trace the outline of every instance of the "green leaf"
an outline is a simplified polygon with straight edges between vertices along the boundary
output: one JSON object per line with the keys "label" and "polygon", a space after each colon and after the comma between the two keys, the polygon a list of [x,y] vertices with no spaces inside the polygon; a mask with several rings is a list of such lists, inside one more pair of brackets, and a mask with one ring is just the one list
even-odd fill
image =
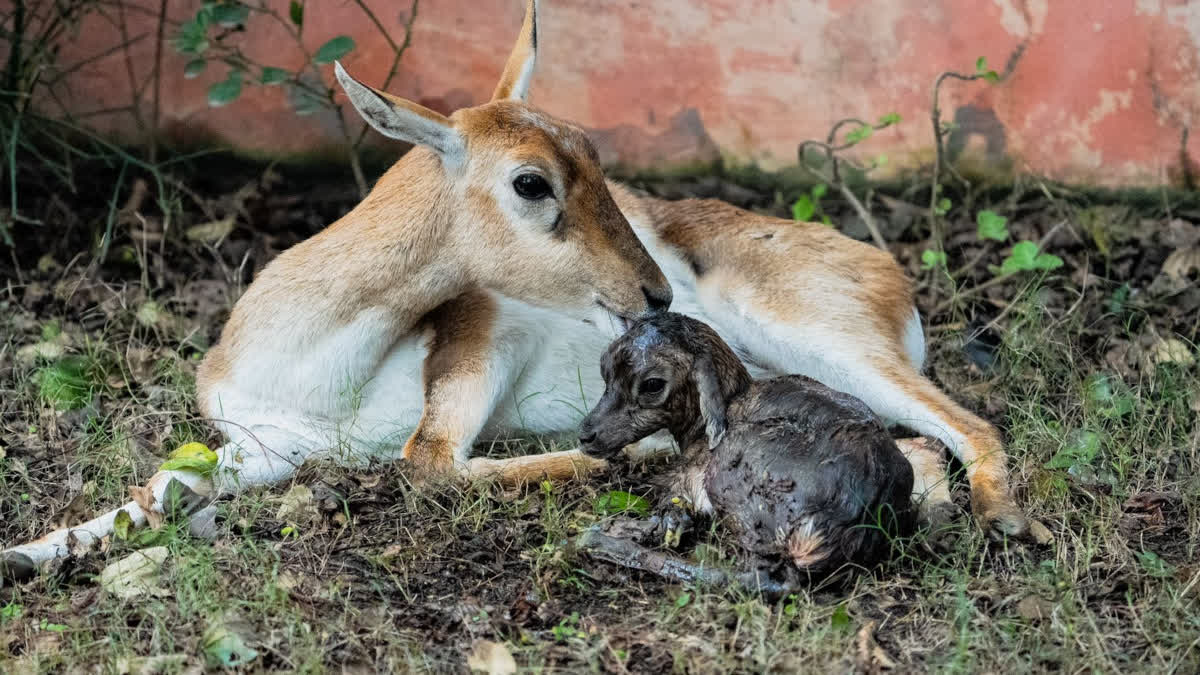
{"label": "green leaf", "polygon": [[802,222],[809,222],[815,213],[816,205],[808,194],[802,194],[792,206],[792,212],[794,220]]}
{"label": "green leaf", "polygon": [[302,27],[304,16],[304,4],[295,0],[291,0],[289,8],[289,15],[291,22],[298,27]]}
{"label": "green leaf", "polygon": [[993,211],[989,210],[982,210],[977,215],[976,221],[978,226],[977,232],[980,239],[988,239],[998,241],[1005,241],[1009,238],[1009,233],[1007,229],[1007,218],[1000,216]]}
{"label": "green leaf", "polygon": [[208,102],[211,107],[220,107],[229,104],[235,100],[240,96],[242,89],[242,75],[240,70],[232,70],[226,80],[214,84],[209,88],[208,95]]}
{"label": "green leaf", "polygon": [[830,218],[827,214],[822,214],[821,219],[821,223],[829,227],[833,227],[833,224]]}
{"label": "green leaf", "polygon": [[1052,254],[1044,253],[1039,253],[1034,261],[1034,269],[1049,271],[1062,267],[1064,263],[1061,258]]}
{"label": "green leaf", "polygon": [[884,166],[888,163],[889,159],[886,154],[880,154],[875,158],[874,163],[875,167],[880,167]]}
{"label": "green leaf", "polygon": [[0,624],[20,617],[23,612],[23,606],[16,603],[10,602],[0,608]]}
{"label": "green leaf", "polygon": [[179,446],[159,468],[164,471],[169,470],[175,470],[192,471],[203,476],[210,476],[215,469],[218,461],[217,454],[202,443],[193,442]]}
{"label": "green leaf", "polygon": [[56,632],[65,632],[70,627],[64,624],[52,623],[43,618],[40,622],[39,626],[41,630]]}
{"label": "green leaf", "polygon": [[810,192],[814,201],[819,201],[827,192],[828,186],[822,182],[813,186]]}
{"label": "green leaf", "polygon": [[198,58],[190,61],[186,64],[184,71],[184,77],[187,79],[193,79],[202,74],[205,70],[208,62],[202,58]]}
{"label": "green leaf", "polygon": [[314,63],[321,64],[327,64],[339,59],[353,50],[356,46],[354,40],[348,36],[343,35],[333,38],[321,46],[313,56]]}
{"label": "green leaf", "polygon": [[922,252],[921,258],[922,262],[922,269],[928,270],[938,268],[943,268],[946,266],[947,258],[946,252],[927,249]]}
{"label": "green leaf", "polygon": [[998,82],[1000,78],[996,71],[990,70],[983,74],[983,78],[990,83],[994,83]]}
{"label": "green leaf", "polygon": [[845,138],[845,142],[851,144],[856,144],[870,137],[873,132],[873,128],[869,125],[864,124],[846,134]]}
{"label": "green leaf", "polygon": [[1002,263],[1000,269],[1002,274],[1012,274],[1023,271],[1033,270],[1038,253],[1037,244],[1031,241],[1022,241],[1013,246],[1011,253]]}
{"label": "green leaf", "polygon": [[249,8],[238,2],[229,2],[212,6],[211,18],[213,22],[222,26],[231,28],[239,26],[245,23],[249,15]]}
{"label": "green leaf", "polygon": [[207,38],[207,26],[195,20],[190,20],[183,23],[174,38],[173,43],[177,51],[184,54],[200,54],[207,50],[209,44]]}
{"label": "green leaf", "polygon": [[898,113],[893,112],[884,115],[878,120],[877,126],[882,127],[886,127],[900,123],[902,119]]}
{"label": "green leaf", "polygon": [[62,329],[58,320],[51,320],[42,327],[41,335],[43,341],[49,341],[58,338],[62,333]]}
{"label": "green leaf", "polygon": [[264,85],[275,85],[280,84],[288,80],[290,76],[289,72],[283,69],[275,67],[263,67],[260,78],[260,82]]}
{"label": "green leaf", "polygon": [[121,508],[117,513],[113,523],[113,532],[115,537],[120,540],[127,541],[129,538],[131,530],[134,526],[132,519],[128,512]]}
{"label": "green leaf", "polygon": [[1142,568],[1149,576],[1157,578],[1166,578],[1174,575],[1174,568],[1153,551],[1144,551],[1136,553]]}
{"label": "green leaf", "polygon": [[1086,429],[1072,431],[1068,436],[1062,448],[1045,464],[1045,468],[1052,469],[1064,470],[1082,466],[1090,466],[1100,452],[1102,441],[1102,437],[1097,432]]}
{"label": "green leaf", "polygon": [[952,203],[950,199],[943,197],[936,204],[934,210],[936,215],[942,216],[949,212],[952,207]]}
{"label": "green leaf", "polygon": [[207,631],[202,639],[203,651],[210,665],[229,668],[243,665],[255,659],[258,653],[246,645],[242,637],[225,624],[217,624]]}
{"label": "green leaf", "polygon": [[61,410],[74,410],[82,407],[90,401],[92,392],[92,382],[89,376],[89,361],[81,356],[65,356],[52,364],[39,369],[34,378],[38,386],[41,397]]}
{"label": "green leaf", "polygon": [[982,74],[987,71],[987,59],[983,56],[978,57],[975,65],[976,73],[978,74]]}
{"label": "green leaf", "polygon": [[843,632],[849,630],[851,626],[851,619],[845,604],[839,604],[835,609],[831,616],[830,621],[831,626],[834,630]]}
{"label": "green leaf", "polygon": [[594,512],[603,515],[612,515],[630,512],[639,516],[645,516],[649,514],[650,506],[646,499],[628,492],[614,490],[599,496],[594,504]]}
{"label": "green leaf", "polygon": [[682,608],[689,604],[691,600],[691,596],[690,593],[685,592],[680,594],[675,603],[676,608]]}

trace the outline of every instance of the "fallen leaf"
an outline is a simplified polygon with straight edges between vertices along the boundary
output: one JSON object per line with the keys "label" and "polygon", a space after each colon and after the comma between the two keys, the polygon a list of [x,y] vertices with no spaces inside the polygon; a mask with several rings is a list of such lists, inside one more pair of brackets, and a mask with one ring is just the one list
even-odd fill
{"label": "fallen leaf", "polygon": [[1172,281],[1180,284],[1185,283],[1193,272],[1200,272],[1200,246],[1193,246],[1188,248],[1182,248],[1174,251],[1163,261],[1162,271]]}
{"label": "fallen leaf", "polygon": [[167,460],[159,467],[160,471],[174,470],[195,472],[203,476],[211,476],[218,463],[218,457],[216,453],[202,443],[192,442],[180,446],[170,454]]}
{"label": "fallen leaf", "polygon": [[185,230],[185,234],[186,238],[192,241],[212,243],[218,242],[231,233],[234,227],[235,221],[235,216],[231,215],[223,219],[197,225],[190,227]]}
{"label": "fallen leaf", "polygon": [[1178,339],[1172,338],[1165,338],[1158,341],[1149,352],[1150,361],[1154,364],[1173,363],[1185,366],[1195,364],[1195,358],[1189,345]]}
{"label": "fallen leaf", "polygon": [[129,599],[145,594],[160,596],[168,595],[168,591],[156,585],[161,571],[161,567],[169,554],[166,546],[158,546],[137,551],[103,569],[100,576],[101,587],[120,598]]}
{"label": "fallen leaf", "polygon": [[514,658],[509,650],[504,644],[486,640],[479,640],[474,643],[472,651],[468,656],[467,663],[469,670],[485,672],[489,675],[511,675],[516,672],[516,664]]}
{"label": "fallen leaf", "polygon": [[1029,534],[1038,545],[1043,546],[1048,546],[1054,543],[1054,539],[1053,535],[1047,527],[1039,521],[1031,518],[1029,521]]}
{"label": "fallen leaf", "polygon": [[1182,504],[1182,495],[1177,492],[1141,492],[1128,499],[1123,506],[1123,512],[1118,524],[1119,531],[1126,537],[1134,538],[1145,531],[1156,532],[1164,531],[1176,509]]}
{"label": "fallen leaf", "polygon": [[875,621],[869,621],[858,630],[856,642],[857,648],[857,663],[859,670],[869,673],[877,673],[881,671],[894,669],[897,664],[883,648],[879,646],[874,636],[875,628],[877,624]]}
{"label": "fallen leaf", "polygon": [[144,657],[123,658],[117,661],[117,675],[157,675],[161,673],[179,673],[188,660],[188,654],[179,653],[173,654],[159,655]]}
{"label": "fallen leaf", "polygon": [[311,489],[304,484],[295,484],[280,499],[280,506],[276,514],[276,520],[301,525],[310,523],[320,518],[320,514]]}
{"label": "fallen leaf", "polygon": [[1053,602],[1047,600],[1035,594],[1025,596],[1017,603],[1017,611],[1018,615],[1025,619],[1032,621],[1038,621],[1050,618],[1056,606]]}
{"label": "fallen leaf", "polygon": [[207,661],[214,666],[235,667],[243,665],[255,659],[258,653],[245,644],[250,630],[239,620],[227,618],[210,626],[202,638],[202,648]]}
{"label": "fallen leaf", "polygon": [[156,530],[161,528],[165,519],[163,515],[154,509],[155,500],[153,492],[150,488],[139,486],[129,486],[129,491],[132,499],[142,509],[145,514],[147,519],[147,523],[151,529]]}
{"label": "fallen leaf", "polygon": [[17,352],[17,360],[24,364],[28,365],[40,360],[51,361],[55,360],[64,355],[65,349],[63,345],[56,341],[43,341],[21,347]]}
{"label": "fallen leaf", "polygon": [[134,526],[132,518],[126,510],[122,509],[117,512],[114,519],[113,526],[113,533],[116,538],[120,540],[129,540],[130,532]]}

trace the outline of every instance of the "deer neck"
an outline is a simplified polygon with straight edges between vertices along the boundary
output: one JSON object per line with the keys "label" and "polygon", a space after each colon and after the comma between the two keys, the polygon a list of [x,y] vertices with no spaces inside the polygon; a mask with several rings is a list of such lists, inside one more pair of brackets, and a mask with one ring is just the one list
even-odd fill
{"label": "deer neck", "polygon": [[398,332],[406,332],[425,314],[471,287],[463,263],[455,258],[458,247],[453,245],[454,205],[456,201],[451,184],[445,179],[440,161],[430,150],[417,147],[395,164],[379,181],[367,198],[340,220],[299,247],[304,249],[294,262],[304,267],[291,278],[316,280],[319,286],[311,294],[299,293],[300,301],[326,305],[335,321],[350,321],[364,312],[386,311]]}

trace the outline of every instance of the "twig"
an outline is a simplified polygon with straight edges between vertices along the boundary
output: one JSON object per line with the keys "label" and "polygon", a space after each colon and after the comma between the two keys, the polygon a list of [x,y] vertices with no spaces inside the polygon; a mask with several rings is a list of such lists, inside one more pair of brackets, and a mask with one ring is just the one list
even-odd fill
{"label": "twig", "polygon": [[[861,172],[866,168],[851,160],[841,157],[837,154],[856,145],[858,141],[849,141],[839,145],[835,145],[838,131],[847,124],[857,124],[860,128],[865,127],[878,131],[890,126],[891,122],[872,125],[858,118],[845,118],[835,122],[828,133],[826,142],[807,140],[801,143],[798,148],[798,160],[801,167],[819,180],[834,185],[856,212],[867,228],[876,246],[882,250],[888,250],[888,246],[875,220],[866,207],[846,184],[841,175],[840,168],[841,162],[845,162]],[[831,176],[825,176],[806,162],[806,152],[811,147],[823,150],[830,166]]]}
{"label": "twig", "polygon": [[[413,0],[408,17],[405,23],[405,36],[403,42],[398,46],[394,40],[376,16],[362,0],[355,0],[357,4],[367,15],[387,41],[394,54],[392,63],[382,85],[385,90],[389,87],[398,69],[401,58],[411,44],[413,32],[412,28],[417,16],[419,0]],[[367,125],[363,124],[353,146],[356,150],[361,146],[368,129]]]}
{"label": "twig", "polygon": [[154,83],[151,124],[152,128],[149,147],[149,159],[152,163],[157,159],[160,113],[160,104],[162,72],[161,71],[167,6],[167,0],[160,0],[160,8],[156,43],[155,48]]}

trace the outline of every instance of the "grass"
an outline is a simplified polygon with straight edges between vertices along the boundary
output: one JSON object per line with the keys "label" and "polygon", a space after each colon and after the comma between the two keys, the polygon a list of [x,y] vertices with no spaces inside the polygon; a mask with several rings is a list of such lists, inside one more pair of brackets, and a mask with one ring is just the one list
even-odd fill
{"label": "grass", "polygon": [[[1106,238],[1107,255],[1072,219],[1076,205],[1059,202],[1032,206],[1012,196],[990,197],[1017,235],[1037,240],[1065,215],[1068,222],[1045,246],[1068,262],[1060,271],[1020,276],[977,292],[1004,248],[975,240],[972,214],[954,214],[946,243],[959,295],[955,297],[934,272],[920,270],[921,233],[909,230],[892,248],[916,280],[930,333],[930,372],[946,389],[1005,430],[1018,500],[1056,536],[1050,549],[988,542],[964,510],[944,548],[930,552],[920,539],[898,543],[896,558],[878,571],[769,603],[737,589],[678,585],[590,560],[569,547],[568,538],[598,519],[595,502],[613,488],[647,494],[647,474],[609,475],[585,484],[548,484],[517,492],[449,484],[414,491],[395,465],[350,471],[327,465],[307,466],[294,481],[314,494],[310,508],[280,511],[289,485],[220,502],[216,541],[199,540],[168,526],[157,542],[169,550],[156,593],[123,600],[100,588],[99,571],[132,551],[125,541],[64,561],[26,584],[0,588],[0,672],[130,672],[135,665],[157,672],[191,672],[221,647],[253,650],[249,668],[295,672],[462,671],[477,640],[500,642],[530,672],[793,672],[862,670],[935,671],[1195,672],[1200,666],[1200,426],[1200,375],[1182,354],[1196,355],[1195,285],[1156,291],[1171,217],[1153,214],[1143,241]],[[206,247],[179,237],[164,241],[165,277],[148,287],[143,267],[159,268],[152,246],[144,263],[120,262],[127,239],[115,237],[110,258],[89,276],[66,264],[78,249],[33,239],[17,247],[21,278],[0,289],[0,537],[8,545],[37,536],[59,517],[74,520],[127,500],[127,485],[143,483],[171,449],[188,440],[219,441],[194,411],[195,363],[215,335],[245,277],[231,274],[248,255],[250,271],[353,202],[350,183],[326,200],[308,185],[291,186],[303,199],[265,190],[242,209],[234,236]],[[735,565],[739,553],[713,529],[697,553],[715,565]],[[78,359],[67,397],[44,385],[45,373],[69,356]],[[197,177],[191,187],[211,208],[240,186]],[[174,216],[179,232],[214,215],[185,209]],[[758,207],[783,209],[787,200],[764,193]],[[1190,353],[1160,348],[1165,338],[1178,339]],[[956,502],[967,503],[965,486],[957,484]],[[32,264],[47,251],[55,264]]]}

